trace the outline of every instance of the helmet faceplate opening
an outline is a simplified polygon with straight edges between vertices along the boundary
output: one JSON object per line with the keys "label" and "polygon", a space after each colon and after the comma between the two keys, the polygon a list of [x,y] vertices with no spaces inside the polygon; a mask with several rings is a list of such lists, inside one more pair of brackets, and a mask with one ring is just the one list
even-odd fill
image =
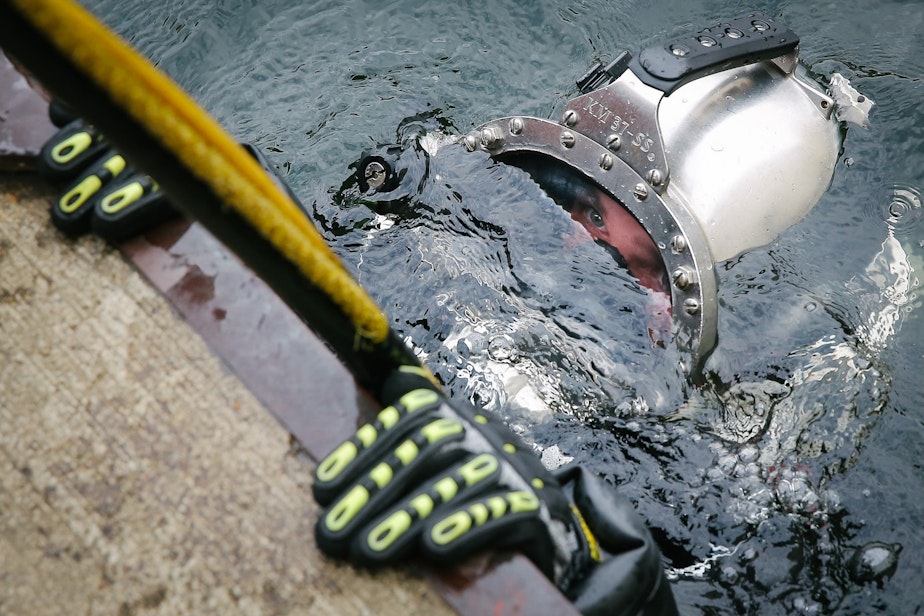
{"label": "helmet faceplate opening", "polygon": [[604,247],[617,263],[636,279],[640,285],[653,292],[670,295],[670,285],[665,266],[655,242],[641,224],[626,207],[584,175],[552,158],[531,152],[521,152],[497,158],[502,162],[526,171],[545,193],[570,214],[573,221],[579,224],[596,243]]}
{"label": "helmet faceplate opening", "polygon": [[[648,249],[642,245],[649,239],[659,256],[667,279],[659,281],[670,295],[674,322],[674,340],[680,349],[690,354],[691,364],[686,370],[695,370],[715,344],[717,314],[716,295],[716,278],[708,245],[697,223],[685,209],[664,200],[624,162],[607,148],[587,136],[551,121],[523,116],[500,118],[485,125],[463,138],[463,143],[469,151],[482,150],[498,161],[536,160],[536,155],[553,160],[581,175],[625,208],[647,233],[644,239],[637,235],[639,246],[616,246],[621,253],[632,249],[643,256]],[[630,272],[642,281],[639,267],[635,272],[627,260]],[[595,238],[607,241],[602,235]]]}

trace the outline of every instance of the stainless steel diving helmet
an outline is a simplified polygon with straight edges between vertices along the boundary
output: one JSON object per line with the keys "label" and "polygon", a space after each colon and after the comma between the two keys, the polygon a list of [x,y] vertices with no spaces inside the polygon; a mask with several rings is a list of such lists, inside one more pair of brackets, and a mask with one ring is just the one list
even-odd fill
{"label": "stainless steel diving helmet", "polygon": [[797,61],[799,38],[781,23],[755,12],[718,24],[695,35],[676,38],[644,49],[636,58],[624,52],[606,66],[598,62],[577,83],[582,94],[568,102],[558,121],[515,115],[487,122],[462,138],[468,151],[485,151],[494,159],[517,165],[518,155],[539,155],[579,173],[611,195],[635,217],[657,246],[668,276],[676,344],[691,354],[693,365],[699,364],[717,342],[717,281],[714,264],[772,241],[779,233],[801,219],[812,208],[830,183],[840,147],[840,132],[833,112],[834,100],[806,78],[804,69]]}
{"label": "stainless steel diving helmet", "polygon": [[[842,141],[833,98],[808,77],[797,57],[799,38],[783,24],[763,14],[749,13],[698,32],[647,47],[635,57],[624,51],[608,64],[598,62],[576,83],[581,94],[567,103],[558,121],[526,116],[509,116],[487,122],[459,139],[469,152],[486,152],[492,159],[524,169],[554,199],[567,208],[550,184],[572,184],[575,177],[614,199],[624,221],[644,229],[634,236],[655,247],[665,279],[660,289],[670,295],[674,342],[690,356],[687,371],[697,371],[717,341],[717,280],[715,264],[773,241],[782,231],[802,219],[829,187]],[[364,155],[357,169],[358,184],[363,192],[389,192],[401,182],[401,176],[386,150],[382,155]],[[832,89],[839,102],[857,93],[849,85],[836,87],[832,78]],[[557,167],[560,182],[547,171]]]}

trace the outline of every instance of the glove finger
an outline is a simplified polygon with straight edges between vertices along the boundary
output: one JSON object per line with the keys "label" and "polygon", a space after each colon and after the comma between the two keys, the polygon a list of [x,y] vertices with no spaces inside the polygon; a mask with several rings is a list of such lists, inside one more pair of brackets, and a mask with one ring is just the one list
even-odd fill
{"label": "glove finger", "polygon": [[388,508],[407,491],[414,481],[419,481],[422,475],[436,473],[465,453],[464,449],[446,447],[451,443],[461,441],[465,435],[465,426],[454,417],[438,416],[423,425],[385,456],[381,456],[373,467],[363,475],[319,518],[316,528],[317,543],[325,552],[337,556],[346,556],[351,539],[375,514]]}
{"label": "glove finger", "polygon": [[447,511],[425,524],[421,538],[423,554],[436,562],[445,563],[458,562],[486,549],[517,548],[534,562],[545,574],[550,576],[554,557],[554,547],[550,540],[549,529],[543,518],[544,507],[538,495],[530,489],[495,491]]}
{"label": "glove finger", "polygon": [[426,412],[439,407],[440,399],[438,394],[430,390],[415,390],[404,395],[394,404],[382,410],[373,422],[360,427],[353,437],[345,441],[320,462],[316,470],[312,493],[319,504],[326,506],[378,458],[421,422],[427,419]]}
{"label": "glove finger", "polygon": [[380,564],[397,561],[408,555],[417,545],[417,538],[424,523],[432,513],[447,505],[462,501],[496,486],[500,478],[501,465],[496,456],[490,453],[473,455],[427,483],[424,487],[405,498],[396,506],[367,525],[355,540],[351,549],[351,560],[361,564]]}
{"label": "glove finger", "polygon": [[101,189],[116,176],[123,172],[126,167],[125,159],[119,154],[111,151],[103,155],[99,162],[90,167],[65,189],[63,193],[53,204],[51,210],[52,220],[56,227],[70,235],[76,235],[89,231],[91,224],[91,215],[101,195]]}
{"label": "glove finger", "polygon": [[82,120],[77,119],[63,127],[44,144],[40,154],[38,163],[40,172],[51,179],[65,179],[74,176],[89,165],[101,155],[108,145],[97,130]]}
{"label": "glove finger", "polygon": [[167,200],[166,196],[149,176],[142,174],[134,174],[127,178],[116,181],[101,190],[93,211],[91,223],[93,232],[111,242],[117,242],[136,234],[175,215],[175,211]]}

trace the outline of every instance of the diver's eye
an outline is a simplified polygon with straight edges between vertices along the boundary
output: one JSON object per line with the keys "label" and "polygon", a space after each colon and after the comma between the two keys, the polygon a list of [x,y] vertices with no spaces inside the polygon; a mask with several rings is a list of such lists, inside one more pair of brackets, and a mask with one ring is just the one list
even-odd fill
{"label": "diver's eye", "polygon": [[589,221],[595,226],[601,229],[605,229],[605,222],[601,214],[597,209],[592,207],[588,207],[586,211],[586,216]]}

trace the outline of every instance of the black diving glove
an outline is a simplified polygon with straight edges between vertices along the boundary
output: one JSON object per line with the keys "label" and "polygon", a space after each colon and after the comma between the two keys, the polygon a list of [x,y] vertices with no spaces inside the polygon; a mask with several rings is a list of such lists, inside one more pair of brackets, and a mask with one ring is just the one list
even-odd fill
{"label": "black diving glove", "polygon": [[50,208],[54,225],[68,235],[77,236],[91,231],[111,242],[121,241],[173,216],[175,212],[154,180],[145,174],[133,171],[119,153],[112,149],[104,137],[92,126],[82,120],[71,117],[61,106],[53,104],[50,109],[51,118],[62,128],[43,146],[39,161],[39,169],[42,174],[55,181],[68,182]]}
{"label": "black diving glove", "polygon": [[445,399],[424,378],[399,371],[385,387],[401,397],[319,463],[313,488],[315,498],[326,509],[315,526],[318,545],[325,553],[364,566],[396,563],[409,557],[422,557],[442,566],[460,563],[471,555],[491,549],[515,549],[527,556],[584,613],[631,614],[676,614],[675,602],[663,573],[659,550],[629,502],[598,478],[575,466],[554,474],[545,469],[531,450],[501,422],[474,407]]}
{"label": "black diving glove", "polygon": [[[74,117],[69,109],[57,101],[52,101],[48,112],[52,120],[61,129],[43,146],[39,159],[39,172],[53,181],[69,182],[51,208],[52,221],[58,229],[71,236],[77,236],[91,231],[110,242],[119,242],[144,231],[178,214],[154,179],[143,173],[133,170],[126,161],[93,126],[81,119]],[[304,212],[304,207],[258,148],[245,142],[240,144]]]}

